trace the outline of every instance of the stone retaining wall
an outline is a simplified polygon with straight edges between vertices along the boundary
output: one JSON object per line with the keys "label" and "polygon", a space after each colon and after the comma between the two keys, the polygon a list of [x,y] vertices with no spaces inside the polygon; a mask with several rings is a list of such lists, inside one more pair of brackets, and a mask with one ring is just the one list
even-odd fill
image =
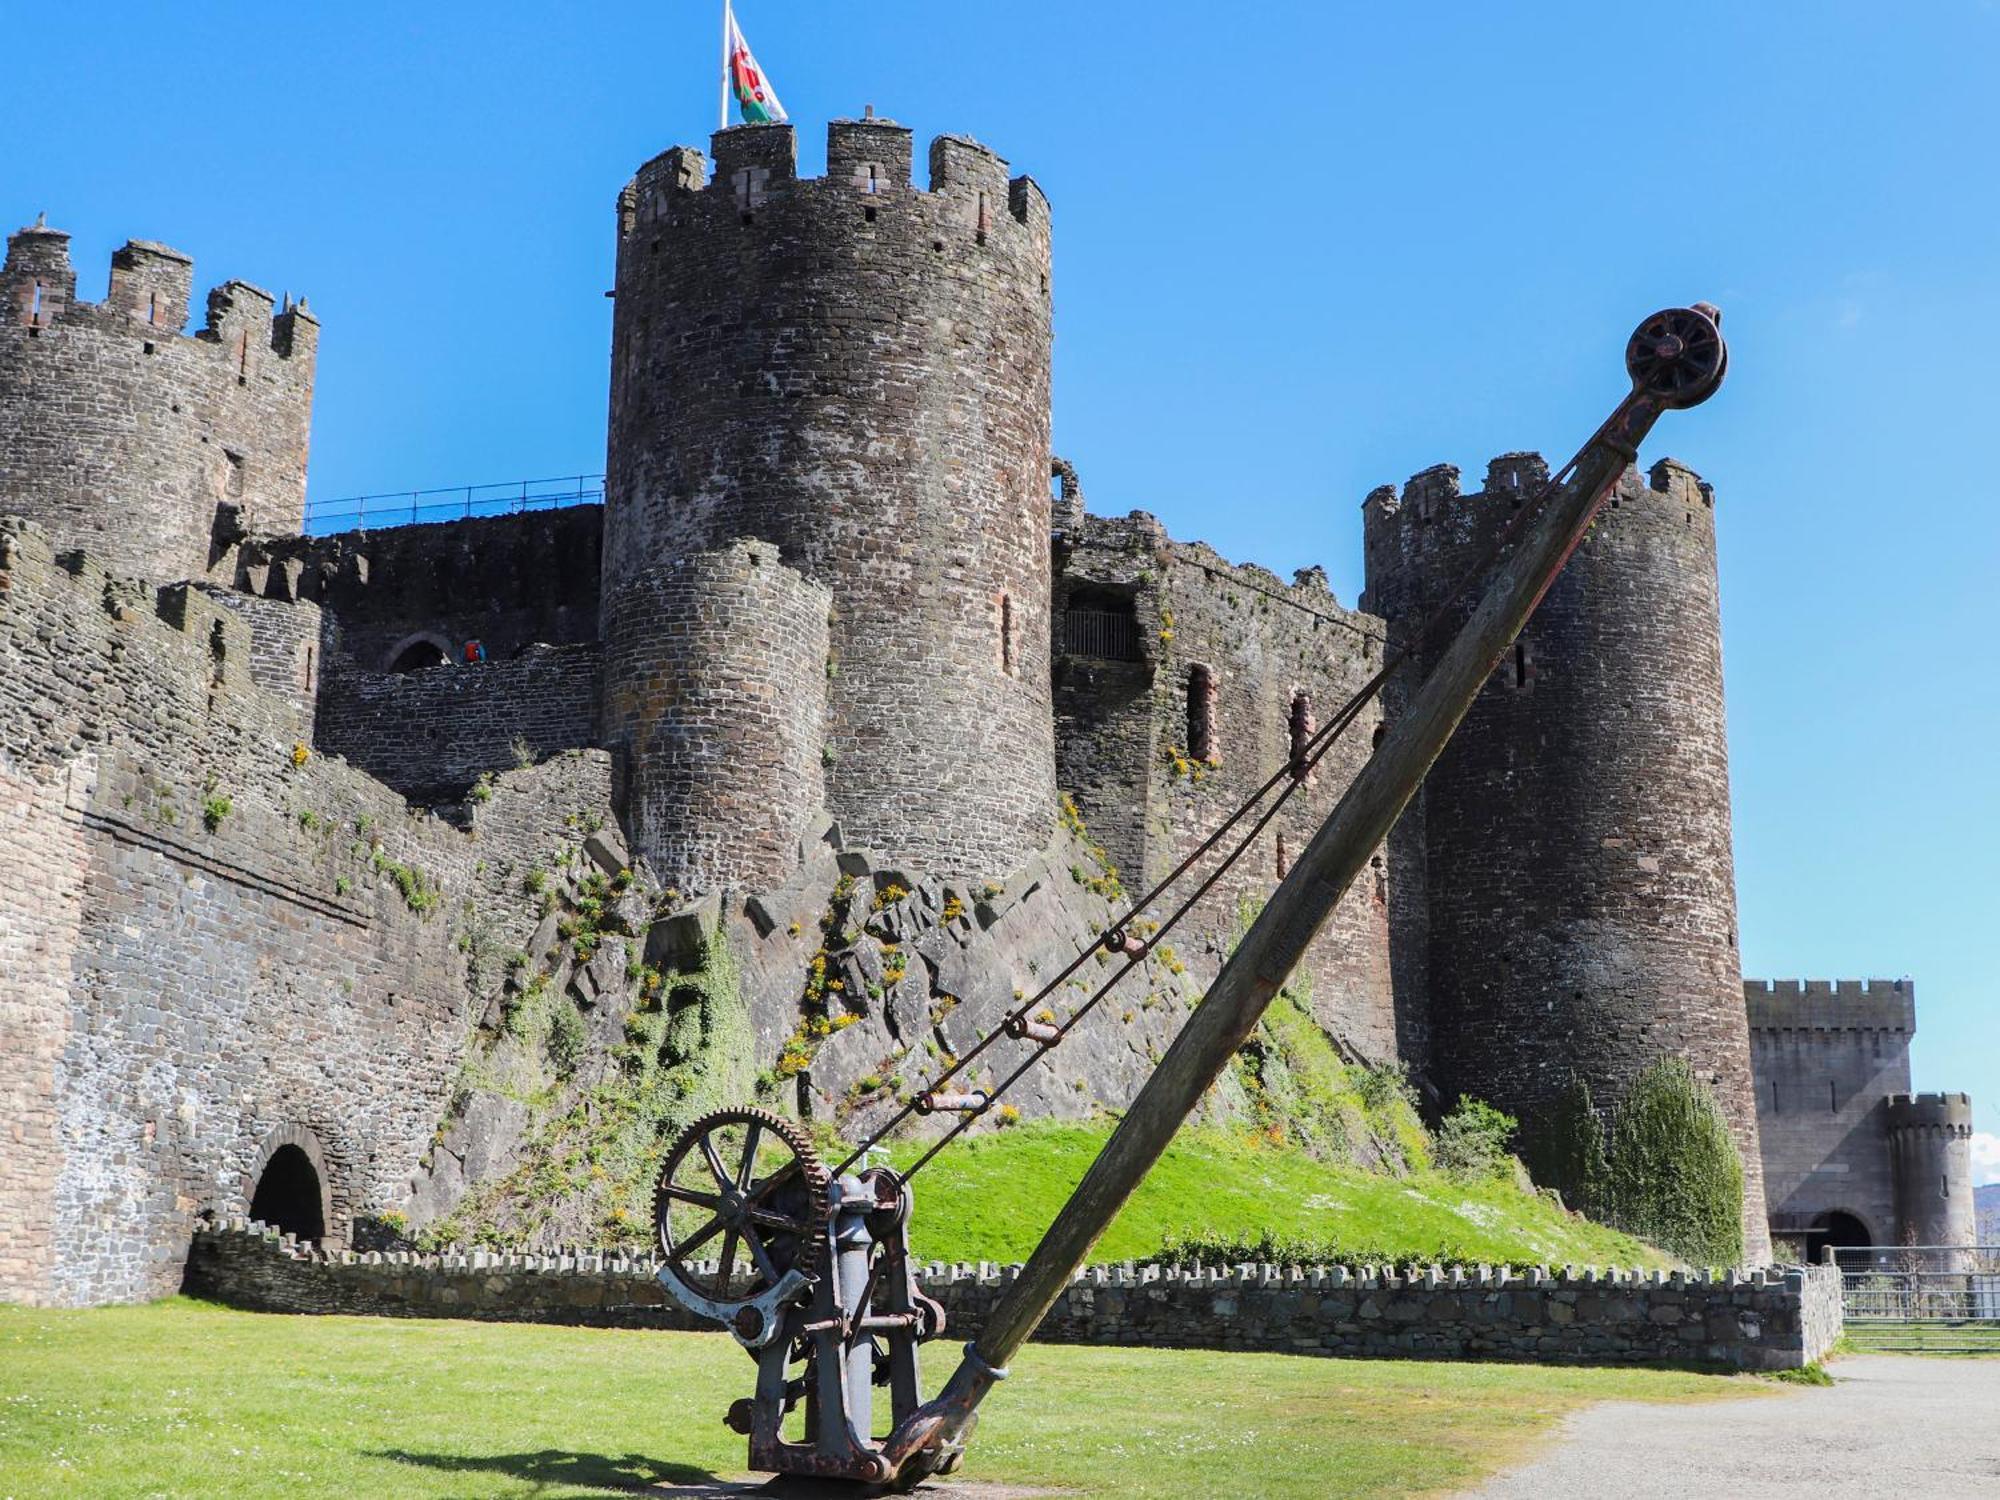
{"label": "stone retaining wall", "polygon": [[[1694,1363],[1756,1371],[1796,1368],[1824,1358],[1841,1332],[1840,1282],[1832,1267],[1792,1268],[1706,1275],[1529,1269],[1461,1271],[1255,1266],[1188,1270],[1127,1264],[1082,1272],[1043,1322],[1036,1337],[1047,1342],[1210,1348],[1332,1356],[1483,1359],[1607,1363]],[[199,1233],[188,1263],[188,1292],[266,1311],[433,1317],[689,1330],[709,1327],[672,1304],[655,1279],[656,1261],[601,1250],[532,1255],[479,1251],[437,1254],[322,1252],[255,1224],[235,1220]],[[975,1336],[1019,1268],[985,1264],[924,1267],[922,1283],[948,1310],[948,1345]]]}

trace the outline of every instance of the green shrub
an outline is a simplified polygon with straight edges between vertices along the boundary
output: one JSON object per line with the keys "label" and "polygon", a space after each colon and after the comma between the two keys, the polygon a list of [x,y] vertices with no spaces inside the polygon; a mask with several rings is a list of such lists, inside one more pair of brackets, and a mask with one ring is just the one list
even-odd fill
{"label": "green shrub", "polygon": [[1574,1074],[1541,1128],[1528,1143],[1529,1165],[1536,1184],[1560,1191],[1567,1206],[1592,1218],[1603,1218],[1608,1187],[1608,1166],[1605,1132],[1586,1080]]}
{"label": "green shrub", "polygon": [[546,1048],[551,1064],[559,1075],[566,1076],[572,1072],[584,1046],[586,1035],[584,1023],[575,1006],[560,997],[550,1008],[549,1025]]}
{"label": "green shrub", "polygon": [[1669,1058],[1653,1065],[1637,1081],[1614,1116],[1608,1153],[1607,1209],[1610,1222],[1696,1265],[1734,1265],[1742,1256],[1743,1167],[1727,1124],[1712,1093],[1680,1058]]}
{"label": "green shrub", "polygon": [[1434,1136],[1434,1161],[1441,1170],[1471,1177],[1503,1176],[1511,1171],[1509,1147],[1518,1126],[1517,1119],[1481,1101],[1462,1095],[1456,1107],[1444,1119]]}

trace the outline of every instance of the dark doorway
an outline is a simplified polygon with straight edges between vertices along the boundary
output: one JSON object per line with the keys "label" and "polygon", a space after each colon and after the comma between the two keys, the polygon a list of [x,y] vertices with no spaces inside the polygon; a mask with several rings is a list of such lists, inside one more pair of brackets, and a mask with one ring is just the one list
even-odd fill
{"label": "dark doorway", "polygon": [[420,639],[410,643],[391,662],[389,670],[398,673],[406,673],[430,668],[446,664],[449,658],[445,649],[434,641],[427,639]]}
{"label": "dark doorway", "polygon": [[1833,1211],[1822,1215],[1807,1232],[1805,1240],[1806,1262],[1817,1265],[1824,1262],[1826,1248],[1844,1249],[1867,1246],[1874,1243],[1867,1228],[1855,1215],[1840,1211]]}
{"label": "dark doorway", "polygon": [[251,1217],[296,1236],[301,1241],[319,1241],[326,1233],[320,1177],[308,1155],[299,1146],[286,1144],[274,1152],[259,1179],[251,1204]]}

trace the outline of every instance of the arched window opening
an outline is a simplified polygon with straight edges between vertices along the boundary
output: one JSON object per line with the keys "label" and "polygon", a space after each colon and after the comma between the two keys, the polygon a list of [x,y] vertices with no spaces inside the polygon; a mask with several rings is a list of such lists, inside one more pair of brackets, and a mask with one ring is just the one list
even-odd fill
{"label": "arched window opening", "polygon": [[1142,660],[1133,599],[1106,589],[1083,588],[1071,591],[1063,615],[1063,650],[1066,655],[1111,660],[1134,661]]}
{"label": "arched window opening", "polygon": [[1018,667],[1015,640],[1014,614],[1010,594],[1004,593],[1000,596],[1000,646],[1001,666],[1004,674],[1010,676],[1016,675]]}
{"label": "arched window opening", "polygon": [[281,1145],[272,1155],[259,1178],[250,1206],[252,1218],[296,1236],[301,1241],[318,1241],[325,1236],[324,1200],[319,1175],[307,1153],[295,1144]]}
{"label": "arched window opening", "polygon": [[388,663],[387,670],[396,673],[407,673],[447,664],[451,659],[447,645],[433,636],[420,636],[408,641],[395,650]]}
{"label": "arched window opening", "polygon": [[1187,727],[1188,755],[1195,760],[1215,764],[1220,762],[1216,712],[1217,692],[1216,676],[1212,668],[1204,663],[1190,666],[1187,683]]}

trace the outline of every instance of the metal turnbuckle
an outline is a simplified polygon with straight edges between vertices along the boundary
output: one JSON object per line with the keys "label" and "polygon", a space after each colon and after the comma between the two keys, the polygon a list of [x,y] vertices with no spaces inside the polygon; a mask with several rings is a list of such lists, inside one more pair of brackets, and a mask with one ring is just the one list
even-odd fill
{"label": "metal turnbuckle", "polygon": [[1144,959],[1150,951],[1150,943],[1122,928],[1114,928],[1104,934],[1100,944],[1108,951],[1137,959]]}
{"label": "metal turnbuckle", "polygon": [[1051,1047],[1061,1040],[1062,1032],[1059,1026],[1022,1015],[1008,1017],[1003,1029],[1008,1037],[1033,1041],[1044,1047]]}
{"label": "metal turnbuckle", "polygon": [[949,1113],[971,1114],[984,1110],[989,1102],[989,1096],[984,1091],[952,1092],[929,1090],[916,1095],[913,1106],[918,1114]]}

